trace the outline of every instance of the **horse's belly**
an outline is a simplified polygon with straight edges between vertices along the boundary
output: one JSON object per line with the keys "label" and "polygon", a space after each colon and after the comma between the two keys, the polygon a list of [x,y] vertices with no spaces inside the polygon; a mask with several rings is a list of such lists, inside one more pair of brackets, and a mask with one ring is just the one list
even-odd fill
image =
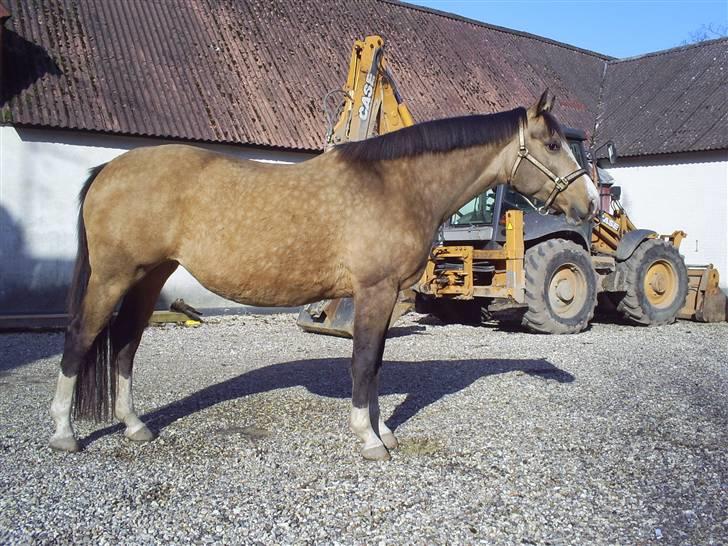
{"label": "horse's belly", "polygon": [[234,287],[226,286],[207,286],[208,289],[225,298],[246,305],[270,307],[293,307],[325,299],[331,299],[352,296],[351,290],[347,290],[341,287],[332,288],[311,284],[305,286],[293,284],[279,285],[274,285],[270,283],[256,283],[248,285]]}
{"label": "horse's belly", "polygon": [[179,259],[183,266],[206,288],[227,299],[246,305],[281,307],[298,306],[318,300],[350,296],[352,292],[350,279],[344,268],[323,262],[315,257],[308,260],[304,257],[293,255],[255,255],[245,256],[243,252],[232,259],[222,259],[213,264],[185,263],[185,259]]}

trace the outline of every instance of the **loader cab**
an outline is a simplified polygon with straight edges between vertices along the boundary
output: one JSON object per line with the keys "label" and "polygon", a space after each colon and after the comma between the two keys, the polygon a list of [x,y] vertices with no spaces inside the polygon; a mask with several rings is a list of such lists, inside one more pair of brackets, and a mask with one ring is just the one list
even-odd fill
{"label": "loader cab", "polygon": [[588,159],[588,155],[585,148],[586,135],[584,131],[577,129],[566,127],[563,129],[570,148],[580,166],[588,171],[592,170]]}
{"label": "loader cab", "polygon": [[[461,207],[442,227],[440,234],[441,241],[447,244],[456,243],[468,244],[483,248],[491,248],[505,242],[505,227],[504,220],[506,211],[516,209],[524,211],[524,241],[541,239],[555,233],[568,232],[572,233],[588,247],[591,240],[591,224],[585,223],[579,227],[567,223],[562,215],[540,215],[537,209],[542,203],[537,200],[524,196],[505,184],[501,184],[481,194]],[[579,129],[565,128],[564,132],[570,147],[578,163],[584,168],[591,171],[584,145],[586,134]]]}

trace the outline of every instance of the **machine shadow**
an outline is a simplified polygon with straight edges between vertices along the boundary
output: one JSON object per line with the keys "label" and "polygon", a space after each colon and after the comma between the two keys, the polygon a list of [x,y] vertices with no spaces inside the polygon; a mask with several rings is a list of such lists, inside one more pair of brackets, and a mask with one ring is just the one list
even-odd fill
{"label": "machine shadow", "polygon": [[[562,383],[574,382],[574,376],[562,370],[545,360],[510,360],[478,359],[469,360],[404,362],[400,361],[385,361],[380,382],[380,395],[405,394],[405,400],[397,406],[387,423],[390,428],[396,429],[423,409],[448,395],[463,390],[481,378],[504,373],[520,371],[528,375]],[[141,416],[142,421],[154,431],[158,433],[175,421],[211,407],[221,402],[238,399],[245,396],[298,386],[302,386],[312,393],[330,398],[347,399],[351,397],[351,384],[348,358],[302,360],[276,364],[251,371],[217,384],[207,387],[184,398]],[[108,434],[121,430],[121,425],[114,425],[94,432],[82,440],[82,445],[87,445]]]}

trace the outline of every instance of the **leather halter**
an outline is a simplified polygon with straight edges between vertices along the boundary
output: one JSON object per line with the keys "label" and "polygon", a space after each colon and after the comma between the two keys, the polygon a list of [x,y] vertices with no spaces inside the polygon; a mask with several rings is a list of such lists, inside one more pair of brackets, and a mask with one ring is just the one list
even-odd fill
{"label": "leather halter", "polygon": [[519,147],[518,156],[515,162],[508,180],[508,184],[511,184],[518,168],[524,159],[530,162],[550,179],[554,183],[554,187],[551,192],[545,203],[537,209],[540,214],[544,215],[548,214],[548,210],[559,193],[567,189],[572,182],[581,176],[588,173],[585,169],[580,168],[563,177],[559,177],[533,156],[528,150],[525,143],[525,130],[523,118],[519,122]]}

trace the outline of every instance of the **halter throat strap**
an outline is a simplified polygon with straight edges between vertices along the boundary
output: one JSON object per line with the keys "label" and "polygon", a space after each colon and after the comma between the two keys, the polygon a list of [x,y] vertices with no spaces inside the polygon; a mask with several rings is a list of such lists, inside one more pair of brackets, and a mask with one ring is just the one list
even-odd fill
{"label": "halter throat strap", "polygon": [[519,147],[518,155],[512,169],[507,183],[511,185],[517,171],[523,160],[527,160],[548,177],[555,184],[546,202],[537,211],[545,216],[558,194],[567,189],[572,182],[588,172],[584,169],[580,168],[563,177],[559,177],[530,153],[525,144],[525,122],[520,118],[518,131]]}

